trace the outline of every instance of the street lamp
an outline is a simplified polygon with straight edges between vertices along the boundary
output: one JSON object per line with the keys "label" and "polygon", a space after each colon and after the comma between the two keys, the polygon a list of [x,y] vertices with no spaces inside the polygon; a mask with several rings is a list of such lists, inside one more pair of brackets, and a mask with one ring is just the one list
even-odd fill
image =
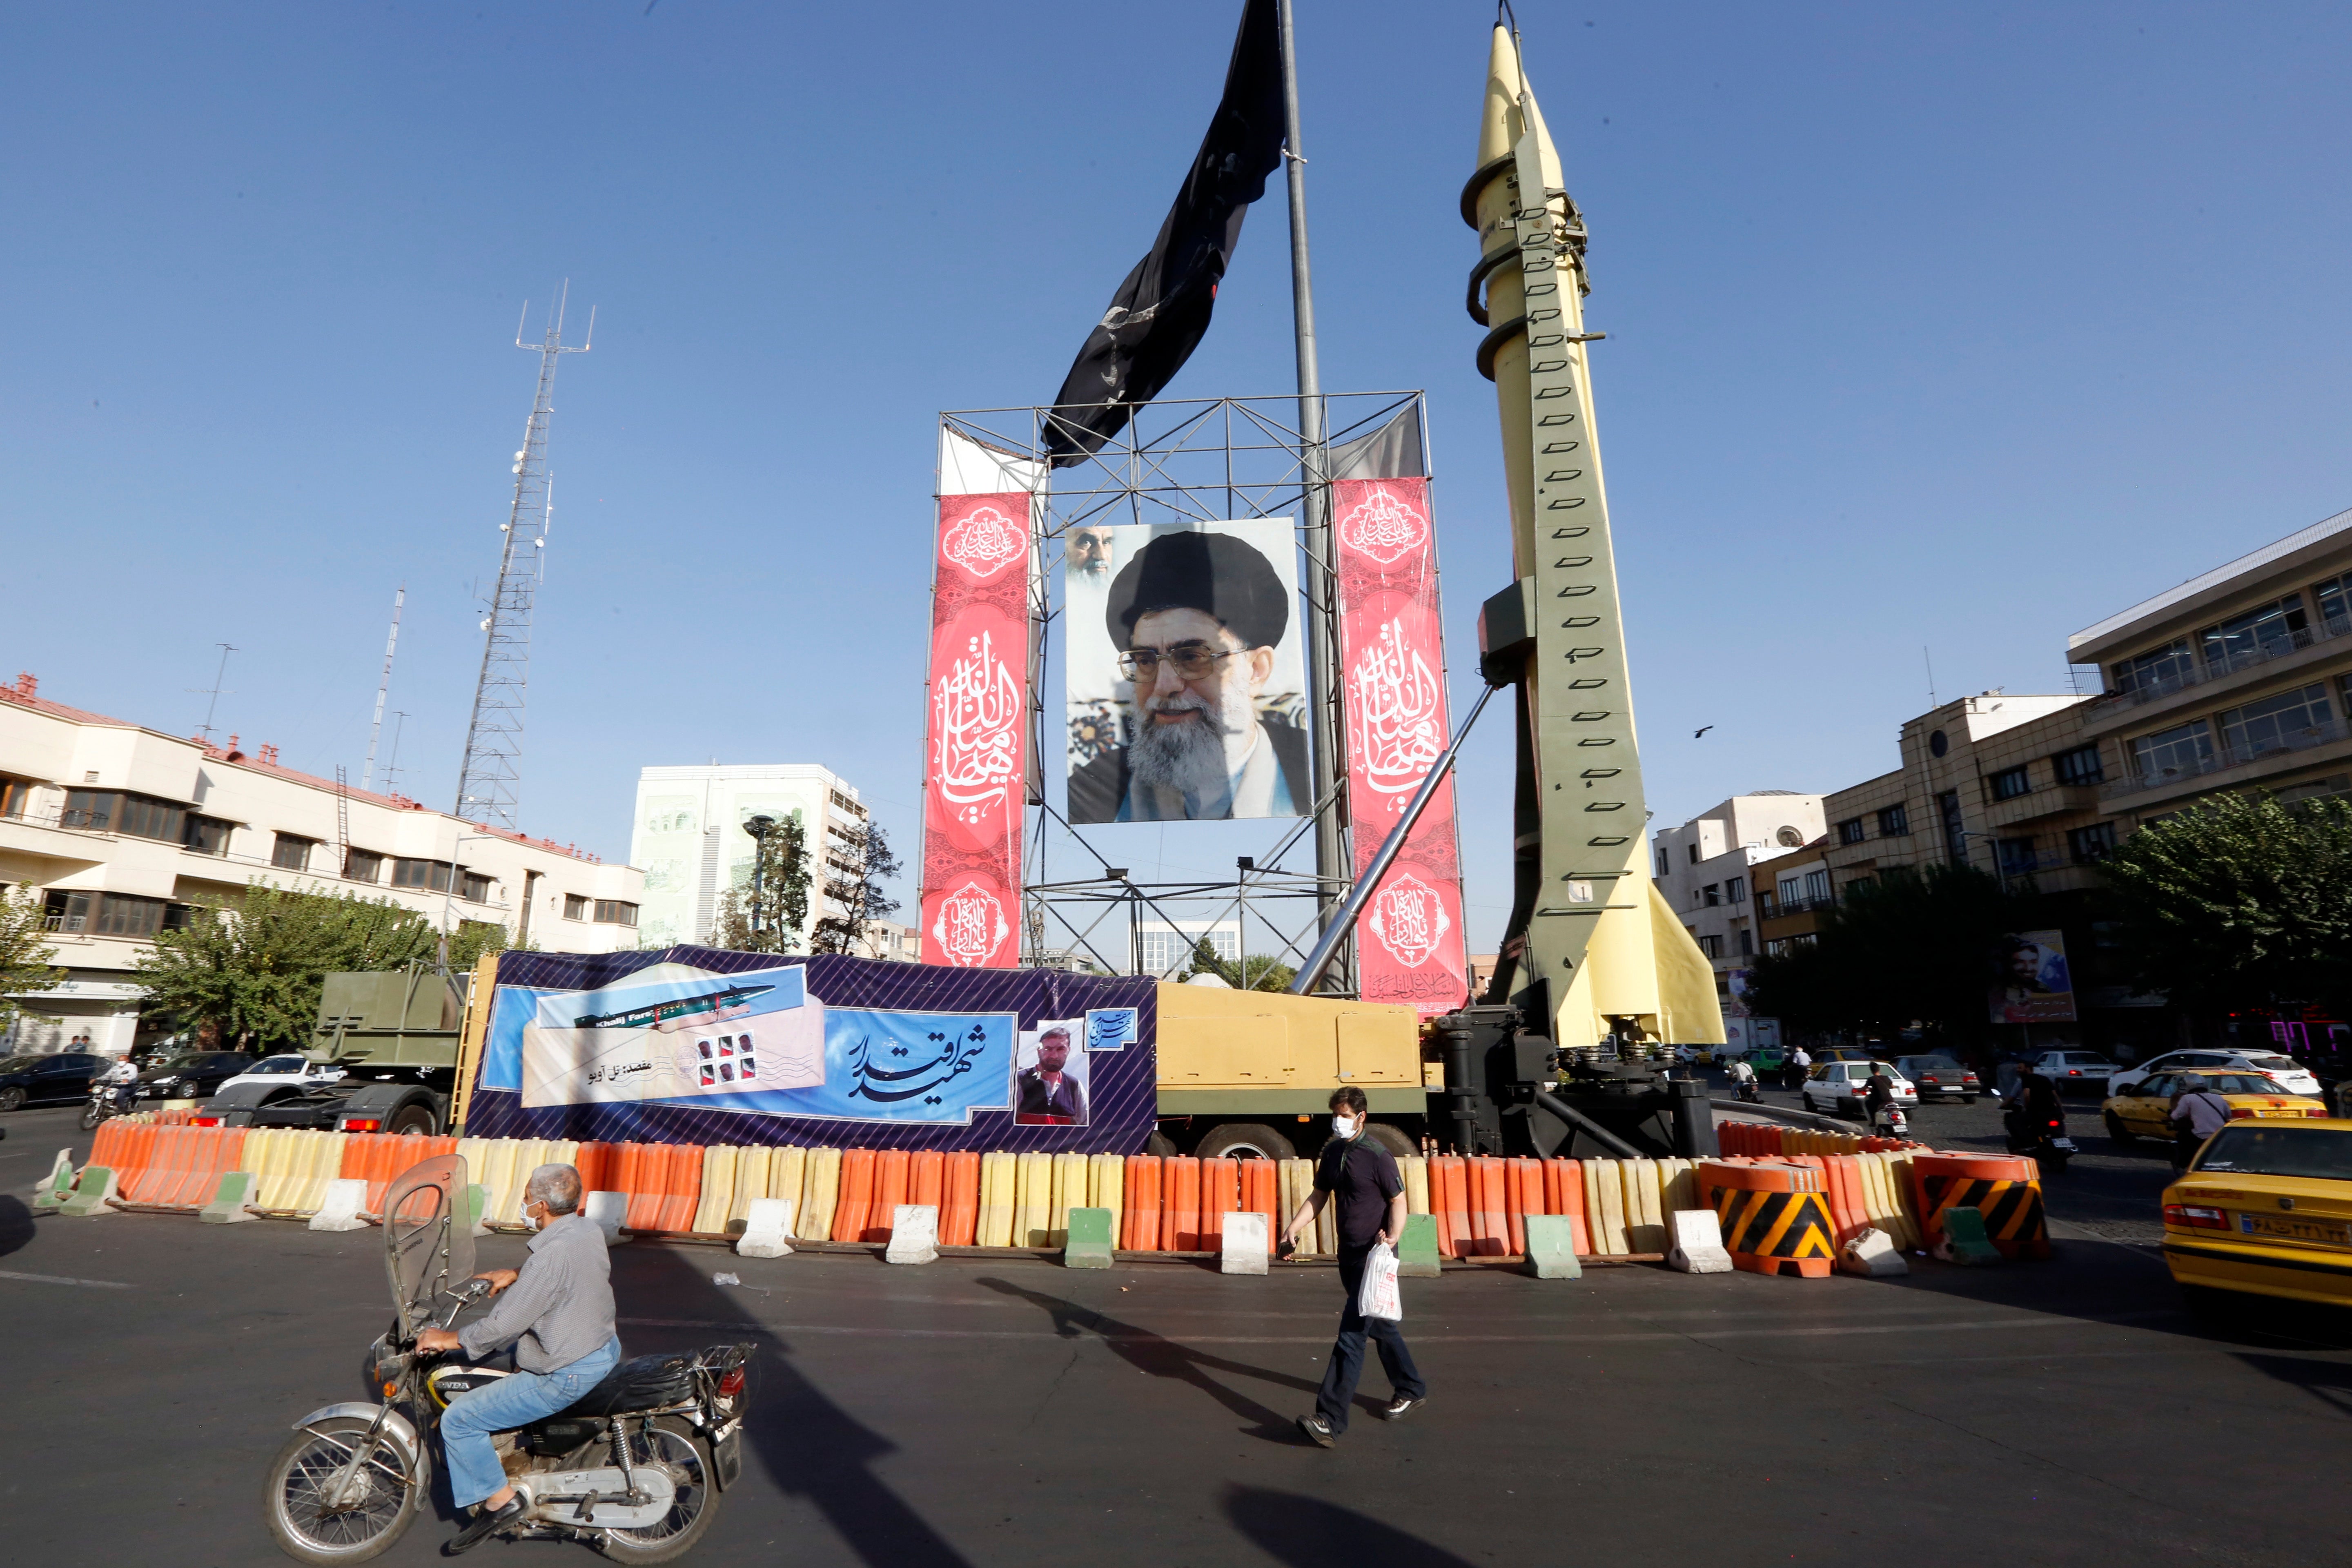
{"label": "street lamp", "polygon": [[449,884],[445,889],[444,921],[438,942],[438,961],[441,971],[446,974],[447,968],[449,940],[455,926],[454,897],[462,870],[458,857],[464,844],[472,841],[498,842],[499,836],[492,834],[460,836],[453,847]]}
{"label": "street lamp", "polygon": [[755,951],[761,927],[765,847],[765,840],[777,826],[774,818],[765,815],[754,815],[744,822],[742,830],[754,837],[756,844],[750,926]]}

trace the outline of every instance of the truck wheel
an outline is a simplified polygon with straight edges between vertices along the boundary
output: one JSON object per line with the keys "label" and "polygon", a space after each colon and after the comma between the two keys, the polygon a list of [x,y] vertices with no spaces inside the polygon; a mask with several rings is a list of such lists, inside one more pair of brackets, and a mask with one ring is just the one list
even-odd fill
{"label": "truck wheel", "polygon": [[433,1136],[438,1133],[436,1116],[428,1107],[413,1104],[404,1108],[392,1118],[384,1131],[391,1135],[416,1135]]}
{"label": "truck wheel", "polygon": [[1419,1144],[1401,1129],[1381,1122],[1372,1122],[1368,1125],[1365,1135],[1368,1140],[1387,1150],[1395,1159],[1402,1160],[1421,1154]]}
{"label": "truck wheel", "polygon": [[1177,1157],[1179,1151],[1174,1142],[1164,1134],[1155,1130],[1148,1138],[1144,1153],[1151,1157],[1163,1158]]}
{"label": "truck wheel", "polygon": [[1261,1158],[1276,1160],[1297,1158],[1297,1151],[1289,1140],[1269,1126],[1256,1123],[1239,1122],[1221,1124],[1203,1136],[1194,1149],[1197,1158]]}

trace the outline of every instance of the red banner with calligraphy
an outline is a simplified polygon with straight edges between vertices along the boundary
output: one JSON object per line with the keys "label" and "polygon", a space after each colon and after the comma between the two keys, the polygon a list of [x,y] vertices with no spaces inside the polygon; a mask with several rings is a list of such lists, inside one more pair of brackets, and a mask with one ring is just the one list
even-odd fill
{"label": "red banner with calligraphy", "polygon": [[[1425,477],[1336,481],[1333,489],[1349,810],[1356,871],[1360,877],[1449,742],[1436,560]],[[1468,984],[1453,780],[1444,782],[1358,922],[1356,944],[1360,993],[1364,999],[1412,1004],[1427,1017],[1464,1004]]]}
{"label": "red banner with calligraphy", "polygon": [[1013,967],[1018,963],[1030,628],[1029,604],[1030,496],[1014,493],[940,496],[929,680],[920,919],[924,962],[964,967]]}

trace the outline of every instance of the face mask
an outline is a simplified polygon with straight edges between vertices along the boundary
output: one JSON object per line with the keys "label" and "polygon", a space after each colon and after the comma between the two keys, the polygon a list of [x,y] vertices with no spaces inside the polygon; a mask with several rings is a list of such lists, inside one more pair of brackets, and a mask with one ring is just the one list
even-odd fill
{"label": "face mask", "polygon": [[1333,1131],[1336,1137],[1345,1140],[1354,1138],[1359,1131],[1360,1124],[1358,1119],[1351,1116],[1335,1115],[1333,1121]]}
{"label": "face mask", "polygon": [[536,1232],[541,1228],[541,1220],[540,1216],[527,1212],[524,1216],[527,1226],[530,1231]]}

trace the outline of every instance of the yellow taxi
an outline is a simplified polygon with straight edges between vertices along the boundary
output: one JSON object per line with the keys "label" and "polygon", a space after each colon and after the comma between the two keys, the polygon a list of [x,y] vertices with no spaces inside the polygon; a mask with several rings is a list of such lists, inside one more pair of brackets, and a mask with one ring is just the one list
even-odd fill
{"label": "yellow taxi", "polygon": [[2240,1069],[2191,1069],[2158,1074],[2104,1101],[2103,1110],[2107,1131],[2116,1142],[2127,1143],[2141,1136],[2172,1142],[2176,1128],[2168,1118],[2175,1095],[2188,1088],[2210,1089],[2229,1103],[2231,1120],[2299,1120],[2327,1117],[2329,1110],[2322,1100],[2290,1093],[2266,1076]]}
{"label": "yellow taxi", "polygon": [[2297,1120],[2240,1120],[2222,1127],[2208,1140],[2189,1168],[2163,1194],[2163,1252],[2175,1281],[2194,1294],[2201,1289],[2352,1306],[2352,1120],[2320,1117]]}

